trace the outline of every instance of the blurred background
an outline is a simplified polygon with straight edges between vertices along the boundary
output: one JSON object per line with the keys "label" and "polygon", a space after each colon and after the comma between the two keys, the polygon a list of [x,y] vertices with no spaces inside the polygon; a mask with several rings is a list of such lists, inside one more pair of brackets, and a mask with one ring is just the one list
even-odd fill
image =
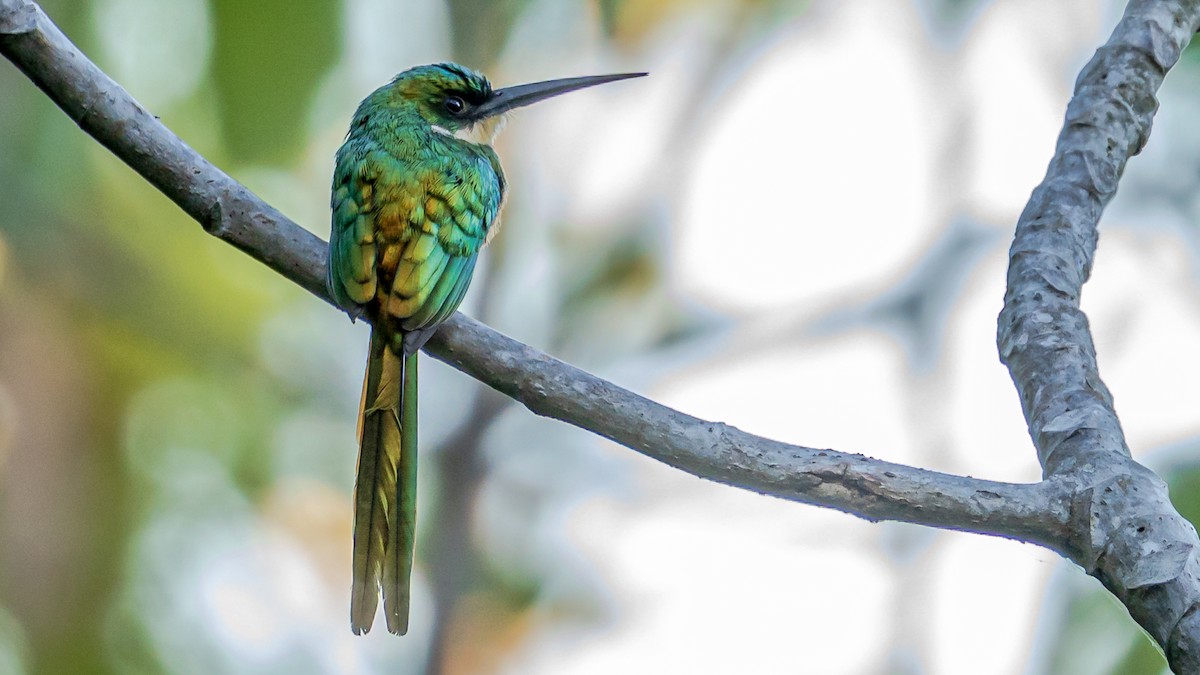
{"label": "blurred background", "polygon": [[[351,636],[348,617],[355,423],[368,331],[202,230],[75,126],[7,62],[0,78],[0,673],[478,673],[1163,674],[1159,652],[1098,583],[1048,551],[1010,541],[858,519],[707,483],[520,407],[432,359],[423,366],[421,513],[412,633]],[[514,337],[679,409],[778,439],[1003,481],[1036,481],[1040,475],[1013,388],[993,346],[1011,231],[1029,193],[1045,171],[1077,71],[1116,24],[1122,4],[1103,0],[46,0],[44,9],[102,67],[195,148],[316,234],[328,237],[328,186],[333,156],[358,100],[408,65],[452,59],[486,71],[498,86],[553,77],[648,69],[652,77],[574,94],[515,114],[497,143],[512,185],[504,223],[463,309]],[[1166,476],[1184,515],[1200,517],[1200,422],[1196,413],[1200,334],[1200,54],[1193,48],[1168,78],[1150,146],[1133,162],[1105,219],[1094,277],[1084,293],[1104,374],[1136,456]]]}

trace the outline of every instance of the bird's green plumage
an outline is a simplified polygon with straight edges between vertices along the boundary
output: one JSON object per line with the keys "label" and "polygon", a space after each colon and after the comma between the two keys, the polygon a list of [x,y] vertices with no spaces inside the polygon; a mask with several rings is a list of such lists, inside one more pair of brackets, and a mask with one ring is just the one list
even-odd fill
{"label": "bird's green plumage", "polygon": [[397,471],[402,448],[400,398],[403,378],[403,360],[388,349],[388,341],[380,332],[373,329],[359,422],[360,451],[355,488],[352,608],[352,628],[356,634],[368,630],[373,620],[378,600],[378,583],[385,564],[384,560],[387,553],[390,511],[397,496]]}
{"label": "bird's green plumage", "polygon": [[414,67],[370,94],[357,108],[346,140],[337,153],[332,189],[332,228],[329,246],[328,286],[335,301],[354,316],[367,315],[373,326],[359,421],[360,450],[356,481],[351,626],[356,635],[371,629],[381,589],[389,631],[401,634],[407,632],[416,520],[417,412],[417,352],[433,331],[457,309],[467,292],[480,251],[496,230],[506,185],[499,161],[490,144],[503,112],[580,88],[641,75],[632,74],[563,79],[493,90],[487,79],[471,70],[449,63]]}
{"label": "bird's green plumage", "polygon": [[365,313],[374,324],[360,419],[360,452],[356,487],[351,620],[356,634],[371,629],[381,587],[389,631],[402,634],[407,632],[415,523],[417,350],[437,325],[451,315],[465,296],[480,251],[496,223],[504,194],[504,180],[497,156],[490,146],[454,136],[471,125],[450,115],[444,105],[447,96],[459,96],[468,102],[484,100],[492,91],[484,77],[455,65],[436,65],[409,70],[371,94],[359,105],[346,140],[338,152],[332,190],[332,225],[328,284],[337,304],[356,313]]}

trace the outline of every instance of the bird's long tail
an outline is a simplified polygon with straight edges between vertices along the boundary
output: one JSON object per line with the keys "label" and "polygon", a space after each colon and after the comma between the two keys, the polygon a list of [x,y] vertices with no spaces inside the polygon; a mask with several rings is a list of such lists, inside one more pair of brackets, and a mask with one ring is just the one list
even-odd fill
{"label": "bird's long tail", "polygon": [[416,469],[417,354],[402,358],[388,348],[388,339],[382,330],[373,329],[359,418],[360,450],[356,475],[351,613],[352,630],[356,635],[370,631],[378,603],[379,589],[382,585],[388,630],[403,635],[407,630],[410,598],[409,581],[412,567],[415,520]]}
{"label": "bird's long tail", "polygon": [[407,632],[409,620],[410,596],[410,579],[413,565],[416,521],[417,462],[417,407],[418,352],[404,356],[401,422],[401,452],[398,464],[396,499],[398,514],[391,519],[389,544],[383,574],[383,589],[385,613],[389,631],[401,635]]}

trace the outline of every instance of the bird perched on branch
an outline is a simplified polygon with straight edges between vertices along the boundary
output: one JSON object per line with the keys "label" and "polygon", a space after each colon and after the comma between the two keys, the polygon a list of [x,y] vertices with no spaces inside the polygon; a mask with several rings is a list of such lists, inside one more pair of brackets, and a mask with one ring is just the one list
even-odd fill
{"label": "bird perched on branch", "polygon": [[356,635],[371,630],[381,588],[387,625],[391,633],[406,634],[409,619],[410,583],[414,546],[417,451],[417,352],[437,328],[460,305],[469,286],[480,250],[495,234],[507,184],[492,143],[504,112],[570,91],[642,75],[638,73],[561,79],[494,90],[483,75],[458,65],[447,63],[414,67],[368,95],[357,108],[347,138],[337,153],[332,188],[332,229],[329,247],[328,286],[337,304],[355,316],[365,315],[373,325],[358,426],[360,447],[355,490],[351,627]]}

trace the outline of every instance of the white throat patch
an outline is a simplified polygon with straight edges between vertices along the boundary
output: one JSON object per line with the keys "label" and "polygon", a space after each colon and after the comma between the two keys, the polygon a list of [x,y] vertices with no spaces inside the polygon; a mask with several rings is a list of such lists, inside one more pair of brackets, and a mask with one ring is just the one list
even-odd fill
{"label": "white throat patch", "polygon": [[503,127],[506,120],[504,116],[499,116],[486,119],[459,130],[455,132],[439,125],[431,125],[431,130],[436,133],[478,145],[491,145],[499,132]]}

